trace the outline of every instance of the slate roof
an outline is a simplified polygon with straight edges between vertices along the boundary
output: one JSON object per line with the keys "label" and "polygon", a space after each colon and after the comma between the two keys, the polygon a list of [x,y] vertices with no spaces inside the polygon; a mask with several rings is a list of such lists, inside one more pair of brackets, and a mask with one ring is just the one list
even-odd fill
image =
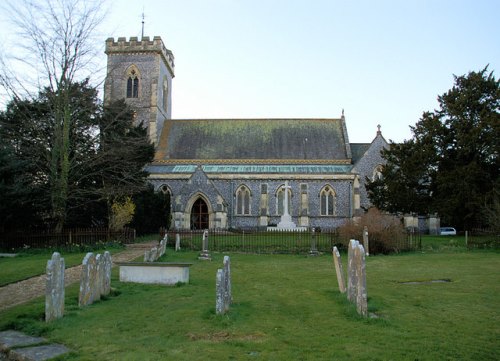
{"label": "slate roof", "polygon": [[180,120],[166,120],[157,147],[155,163],[183,163],[183,161],[202,161],[199,163],[227,163],[236,164],[253,162],[264,164],[274,163],[281,164],[293,159],[297,162],[312,163],[316,160],[316,164],[333,163],[351,164],[351,153],[344,118],[338,119],[202,119]]}
{"label": "slate roof", "polygon": [[371,143],[352,143],[350,144],[352,155],[352,164],[356,164],[358,160],[362,158],[363,156],[370,147]]}

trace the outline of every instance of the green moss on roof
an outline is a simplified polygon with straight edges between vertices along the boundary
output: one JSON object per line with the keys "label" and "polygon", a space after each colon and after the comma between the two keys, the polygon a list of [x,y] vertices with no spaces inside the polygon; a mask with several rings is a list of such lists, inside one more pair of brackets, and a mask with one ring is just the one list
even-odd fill
{"label": "green moss on roof", "polygon": [[204,159],[208,160],[219,159],[346,159],[345,139],[341,119],[205,119],[201,120],[167,120],[159,144],[158,154],[161,154],[160,159]]}

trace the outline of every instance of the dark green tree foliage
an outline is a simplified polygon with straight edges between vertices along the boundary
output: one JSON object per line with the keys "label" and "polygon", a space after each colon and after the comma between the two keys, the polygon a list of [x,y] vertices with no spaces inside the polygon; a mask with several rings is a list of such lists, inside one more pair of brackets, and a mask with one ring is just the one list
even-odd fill
{"label": "dark green tree foliage", "polygon": [[482,216],[484,204],[491,204],[495,189],[500,185],[499,175],[500,163],[498,158],[500,133],[500,93],[499,82],[487,68],[461,76],[455,76],[455,83],[452,89],[438,97],[440,109],[425,113],[412,129],[413,138],[401,144],[391,144],[391,148],[382,153],[388,164],[383,171],[383,185],[378,181],[368,185],[370,197],[375,206],[393,212],[411,212],[424,213],[437,212],[441,217],[443,224],[451,224],[463,229],[481,226],[488,226],[486,218]]}
{"label": "dark green tree foliage", "polygon": [[170,225],[170,197],[168,193],[159,192],[155,192],[151,184],[148,188],[141,192],[136,194],[133,198],[134,203],[136,206],[136,211],[132,222],[130,226],[135,229],[139,235],[157,233],[160,227],[164,227],[168,228]]}
{"label": "dark green tree foliage", "polygon": [[[20,212],[37,215],[37,225],[57,229],[63,226],[77,226],[106,225],[109,206],[116,199],[132,195],[145,189],[147,173],[142,168],[153,159],[154,149],[142,127],[134,124],[133,114],[123,101],[112,104],[103,111],[97,96],[97,91],[85,82],[72,84],[65,96],[70,96],[67,118],[69,127],[66,131],[69,147],[63,152],[60,141],[61,130],[51,106],[59,95],[46,89],[34,100],[13,100],[0,115],[0,137],[3,146],[0,157],[2,177],[1,199],[10,200],[9,207],[2,207],[7,213],[3,219],[16,219],[14,215]],[[60,185],[61,175],[54,176],[54,172],[58,173],[65,172],[65,185]],[[65,170],[60,167],[63,157],[66,163]],[[64,202],[59,198],[64,188]]]}

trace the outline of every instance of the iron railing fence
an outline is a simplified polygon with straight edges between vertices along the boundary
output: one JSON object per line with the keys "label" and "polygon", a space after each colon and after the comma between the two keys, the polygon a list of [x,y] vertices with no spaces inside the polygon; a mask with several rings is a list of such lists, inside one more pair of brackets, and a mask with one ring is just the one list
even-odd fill
{"label": "iron railing fence", "polygon": [[[266,254],[301,254],[318,252],[323,253],[331,253],[334,246],[341,250],[346,250],[349,240],[341,238],[337,229],[327,229],[323,228],[319,230],[292,231],[286,230],[267,231],[260,229],[240,229],[224,230],[212,229],[208,230],[208,250],[218,252],[232,252]],[[179,236],[181,249],[187,249],[197,251],[202,251],[203,230],[170,230],[160,229],[160,239],[168,233],[168,247],[175,247],[177,233]],[[421,245],[421,236],[417,234],[412,234],[384,244],[383,249],[378,246],[379,242],[375,240],[370,240],[370,252],[377,253],[383,253],[409,251],[420,249]]]}
{"label": "iron railing fence", "polygon": [[134,241],[135,237],[135,230],[130,228],[125,228],[119,231],[113,231],[106,228],[78,228],[66,229],[57,233],[52,230],[26,231],[17,231],[0,234],[0,249],[7,251],[13,251],[25,248],[56,248],[72,246],[89,246],[112,241],[116,241],[122,243],[130,243]]}

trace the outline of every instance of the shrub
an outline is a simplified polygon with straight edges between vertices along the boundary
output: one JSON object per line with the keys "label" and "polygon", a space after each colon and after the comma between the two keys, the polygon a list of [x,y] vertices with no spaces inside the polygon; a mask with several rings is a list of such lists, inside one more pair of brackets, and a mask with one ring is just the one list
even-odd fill
{"label": "shrub", "polygon": [[370,254],[397,252],[404,250],[405,241],[405,234],[403,226],[398,218],[381,212],[375,208],[371,208],[365,214],[358,219],[347,222],[339,228],[339,234],[342,241],[347,242],[351,239],[362,241],[363,237],[363,230],[366,225],[369,235],[369,250]]}

